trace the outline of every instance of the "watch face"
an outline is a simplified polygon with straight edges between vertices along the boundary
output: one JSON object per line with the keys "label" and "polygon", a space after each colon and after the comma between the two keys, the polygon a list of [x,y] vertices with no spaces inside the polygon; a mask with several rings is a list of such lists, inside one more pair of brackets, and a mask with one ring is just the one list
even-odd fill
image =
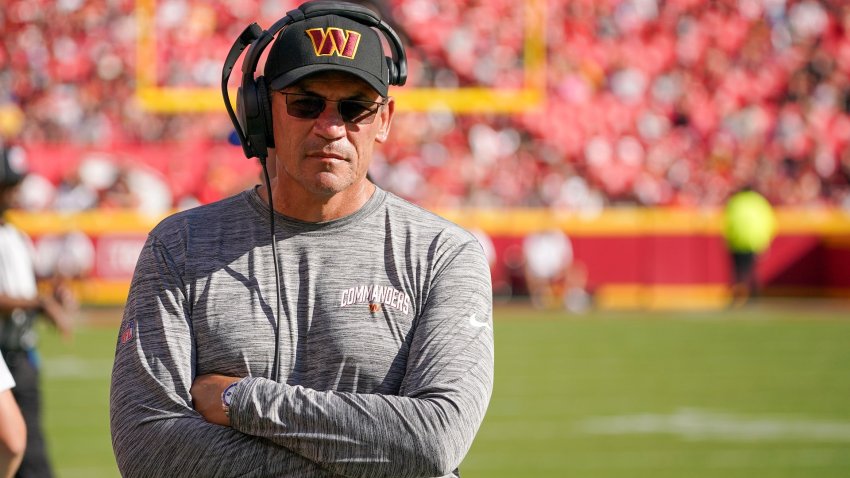
{"label": "watch face", "polygon": [[233,395],[236,383],[234,381],[234,383],[228,386],[225,390],[223,394],[222,399],[225,405],[226,406],[230,406],[232,402]]}

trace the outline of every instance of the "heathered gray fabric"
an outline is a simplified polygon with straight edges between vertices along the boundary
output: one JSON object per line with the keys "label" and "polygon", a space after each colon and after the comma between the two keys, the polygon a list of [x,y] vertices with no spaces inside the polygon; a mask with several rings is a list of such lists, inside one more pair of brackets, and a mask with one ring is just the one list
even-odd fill
{"label": "heathered gray fabric", "polygon": [[[277,381],[270,379],[274,350],[275,287],[268,210],[254,190],[168,217],[151,232],[137,264],[120,332],[112,378],[110,411],[113,448],[123,476],[169,477],[268,476],[327,477],[421,477],[454,476],[485,414],[492,389],[494,359],[490,273],[478,240],[457,226],[379,189],[362,209],[346,218],[319,224],[300,222],[278,215],[275,223],[281,270],[281,375]],[[194,376],[210,373],[249,377],[239,381],[231,411],[232,428],[210,424],[192,409],[189,392]]]}

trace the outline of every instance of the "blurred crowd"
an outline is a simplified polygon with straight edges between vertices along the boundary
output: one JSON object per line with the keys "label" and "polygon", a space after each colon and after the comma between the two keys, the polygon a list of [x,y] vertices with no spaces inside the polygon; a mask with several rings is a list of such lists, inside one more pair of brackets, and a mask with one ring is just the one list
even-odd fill
{"label": "blurred crowd", "polygon": [[[379,185],[426,207],[549,207],[588,212],[619,204],[718,207],[740,186],[751,185],[776,205],[850,207],[850,7],[844,0],[573,0],[479,1],[390,0],[368,2],[399,30],[410,54],[410,87],[463,87],[522,88],[526,80],[525,47],[529,36],[543,36],[546,45],[545,102],[521,114],[404,113],[396,116],[391,142],[383,148],[371,174]],[[150,80],[162,87],[218,87],[224,55],[243,28],[254,20],[267,27],[299,2],[285,1],[115,0],[6,0],[0,19],[0,127],[25,147],[51,145],[123,149],[129,145],[190,143],[216,149],[227,144],[232,128],[224,112],[171,115],[147,113],[133,97],[139,71],[156,76]],[[123,164],[107,175],[112,180],[80,204],[139,204],[140,198],[121,194],[129,188]],[[167,195],[172,207],[212,200],[230,191],[202,192],[203,180]],[[137,40],[148,33],[156,37],[156,58],[137,58]],[[66,172],[42,182],[56,197],[79,172]],[[202,146],[194,157],[176,156],[173,161],[201,161],[206,169],[224,162],[205,159]],[[542,10],[543,25],[527,29],[528,4]],[[154,7],[151,25],[139,24],[138,8]],[[234,190],[255,179],[255,170],[248,168],[248,178],[227,184]],[[172,185],[173,168],[159,168],[162,184]],[[229,146],[226,155],[241,156],[239,147]],[[31,162],[51,160],[32,156]]]}

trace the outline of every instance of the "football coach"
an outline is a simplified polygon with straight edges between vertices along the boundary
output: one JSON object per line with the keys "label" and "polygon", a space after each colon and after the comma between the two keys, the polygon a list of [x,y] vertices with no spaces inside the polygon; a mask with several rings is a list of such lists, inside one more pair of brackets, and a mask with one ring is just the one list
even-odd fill
{"label": "football coach", "polygon": [[[494,354],[490,271],[481,246],[469,232],[376,186],[366,176],[376,145],[387,141],[396,105],[388,87],[406,82],[406,56],[395,32],[369,9],[344,2],[307,2],[265,30],[250,25],[236,41],[225,63],[222,84],[225,103],[247,157],[258,158],[266,169],[263,183],[226,199],[169,216],[150,232],[135,269],[117,342],[111,385],[110,408],[112,443],[120,472],[127,477],[456,477],[484,417],[493,388]],[[245,57],[234,113],[227,91],[227,77],[244,49]],[[261,52],[271,44],[262,76],[254,76]]]}

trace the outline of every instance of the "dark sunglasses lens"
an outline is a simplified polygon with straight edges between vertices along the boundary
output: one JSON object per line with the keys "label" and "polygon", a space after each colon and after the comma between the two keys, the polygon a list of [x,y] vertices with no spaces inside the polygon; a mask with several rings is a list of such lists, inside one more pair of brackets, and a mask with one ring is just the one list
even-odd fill
{"label": "dark sunglasses lens", "polygon": [[319,117],[325,107],[325,102],[323,98],[303,97],[296,97],[288,94],[287,99],[287,113],[292,116],[303,119],[314,119]]}
{"label": "dark sunglasses lens", "polygon": [[345,122],[360,124],[368,124],[372,122],[376,113],[378,112],[379,105],[369,102],[364,102],[353,100],[344,100],[339,102],[339,111],[342,118]]}

